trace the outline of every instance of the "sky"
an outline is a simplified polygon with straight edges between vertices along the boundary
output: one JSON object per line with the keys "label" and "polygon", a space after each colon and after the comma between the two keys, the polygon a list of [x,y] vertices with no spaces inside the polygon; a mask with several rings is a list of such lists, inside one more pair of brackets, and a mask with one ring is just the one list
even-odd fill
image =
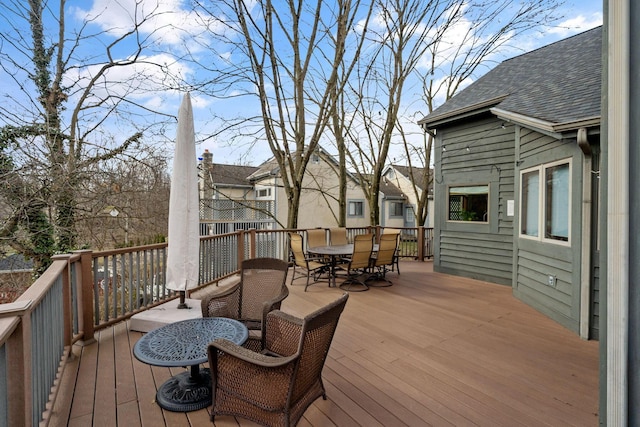
{"label": "sky", "polygon": [[[174,59],[185,53],[184,45],[188,43],[192,51],[198,52],[200,46],[206,46],[208,42],[207,31],[223,31],[218,27],[207,27],[189,10],[184,9],[188,1],[174,0],[67,0],[67,25],[91,18],[90,29],[94,32],[103,31],[101,38],[106,45],[122,35],[129,17],[146,13],[155,8],[157,18],[142,25],[142,34],[155,38],[156,51],[145,53],[147,61],[135,66],[113,72],[108,78],[114,82],[121,82],[122,93],[135,103],[168,116],[176,116],[184,91],[155,90],[166,78],[166,70],[146,65],[150,63],[163,64],[174,73],[188,79],[198,73],[189,63]],[[243,110],[246,106],[232,100],[217,100],[192,93],[197,143],[196,152],[201,153],[207,150],[213,153],[215,163],[246,164],[257,165],[272,156],[266,144],[255,146],[248,155],[246,146],[231,145],[227,140],[211,137],[212,129],[219,127],[222,122],[211,119],[226,112]],[[503,58],[496,58],[497,62],[592,28],[602,23],[602,0],[567,0],[560,12],[564,17],[560,25],[545,32],[518,41],[518,50],[505,53]],[[162,128],[160,141],[170,153],[175,137],[175,126],[169,125]],[[69,78],[86,78],[97,70],[97,66],[77,68]],[[409,118],[408,128],[412,128],[413,122],[422,118],[421,112],[426,111],[426,107],[420,108],[419,101],[408,99],[407,103],[416,105],[414,116]],[[113,51],[114,56],[127,55],[129,49],[125,47]],[[9,84],[0,87],[0,100],[11,89]],[[0,32],[9,30],[6,21],[0,21]],[[105,46],[85,46],[85,56],[93,48],[101,48]],[[416,93],[418,89],[410,86],[404,93]],[[422,137],[419,127],[415,124],[415,137]],[[109,126],[117,127],[121,124],[114,120]],[[394,159],[393,147],[389,158]]]}

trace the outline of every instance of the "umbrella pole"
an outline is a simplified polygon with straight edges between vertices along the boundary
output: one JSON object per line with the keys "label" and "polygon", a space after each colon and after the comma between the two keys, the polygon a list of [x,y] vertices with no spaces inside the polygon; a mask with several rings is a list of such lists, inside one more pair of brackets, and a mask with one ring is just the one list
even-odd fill
{"label": "umbrella pole", "polygon": [[189,308],[185,302],[185,291],[179,291],[180,297],[179,303],[177,307],[179,309],[185,309]]}

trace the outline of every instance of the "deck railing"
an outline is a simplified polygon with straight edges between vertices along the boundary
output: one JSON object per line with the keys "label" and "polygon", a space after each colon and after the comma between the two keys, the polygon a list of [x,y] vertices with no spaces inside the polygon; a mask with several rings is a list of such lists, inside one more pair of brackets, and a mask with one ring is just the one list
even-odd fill
{"label": "deck railing", "polygon": [[[63,372],[74,343],[87,344],[94,341],[94,332],[126,319],[137,313],[176,297],[176,293],[165,288],[166,243],[124,249],[96,252],[85,250],[54,257],[52,265],[12,304],[0,304],[0,425],[21,426],[47,425]],[[258,257],[273,257],[286,260],[290,259],[288,233],[295,232],[305,234],[307,230],[249,230],[225,234],[200,237],[200,268],[199,287],[208,286],[238,272],[243,259]],[[401,257],[422,260],[432,256],[432,229],[422,228],[401,228],[399,252]],[[383,232],[381,227],[348,228],[347,234],[351,240],[355,234],[371,232],[378,236]]]}

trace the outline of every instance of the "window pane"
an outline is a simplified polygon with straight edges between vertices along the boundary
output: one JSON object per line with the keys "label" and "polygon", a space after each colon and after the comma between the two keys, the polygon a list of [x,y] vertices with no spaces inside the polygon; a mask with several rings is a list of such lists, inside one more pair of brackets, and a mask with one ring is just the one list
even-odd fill
{"label": "window pane", "polygon": [[359,201],[349,201],[348,204],[348,216],[363,216],[363,202]]}
{"label": "window pane", "polygon": [[399,202],[392,202],[390,205],[390,211],[389,216],[392,217],[402,217],[403,215],[403,203]]}
{"label": "window pane", "polygon": [[564,241],[568,241],[569,233],[569,205],[570,201],[569,186],[569,164],[564,164],[547,168],[545,172],[546,191],[545,204],[545,238],[547,238]]}
{"label": "window pane", "polygon": [[412,206],[408,206],[405,212],[405,221],[410,224],[411,222],[412,224],[415,220],[415,215],[414,210]]}
{"label": "window pane", "polygon": [[449,220],[456,221],[463,221],[488,222],[488,184],[481,186],[475,186],[453,187],[449,187]]}
{"label": "window pane", "polygon": [[533,171],[522,174],[522,201],[521,224],[521,234],[532,236],[538,236],[538,229],[539,185],[539,175],[538,171]]}

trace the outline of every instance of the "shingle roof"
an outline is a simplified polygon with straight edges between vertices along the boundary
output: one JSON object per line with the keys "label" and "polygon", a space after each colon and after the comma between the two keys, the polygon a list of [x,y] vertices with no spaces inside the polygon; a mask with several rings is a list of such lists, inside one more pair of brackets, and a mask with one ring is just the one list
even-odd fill
{"label": "shingle roof", "polygon": [[602,28],[598,27],[593,29],[510,59],[503,62],[443,104],[419,122],[428,126],[453,117],[458,114],[473,110],[474,106],[497,107],[502,110],[551,123],[568,123],[600,116],[601,92],[601,74]]}
{"label": "shingle roof", "polygon": [[408,179],[410,179],[410,170],[413,169],[414,177],[417,179],[422,179],[427,172],[428,174],[428,169],[420,167],[412,167],[392,164],[391,166]]}
{"label": "shingle roof", "polygon": [[211,168],[212,182],[216,185],[252,185],[247,178],[256,171],[259,167],[249,166],[244,166],[220,164],[212,164]]}
{"label": "shingle roof", "polygon": [[25,259],[22,254],[13,254],[1,259],[0,260],[0,271],[32,270],[33,268],[33,261],[29,259]]}
{"label": "shingle roof", "polygon": [[403,192],[397,186],[391,182],[384,180],[380,184],[379,190],[384,194],[386,198],[394,198],[405,199]]}

